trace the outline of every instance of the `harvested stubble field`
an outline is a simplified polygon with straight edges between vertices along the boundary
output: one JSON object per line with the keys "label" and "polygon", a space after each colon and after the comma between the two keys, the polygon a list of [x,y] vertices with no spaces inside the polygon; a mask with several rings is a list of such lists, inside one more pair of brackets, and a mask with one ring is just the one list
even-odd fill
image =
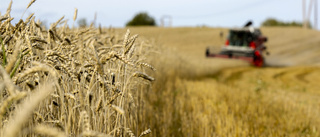
{"label": "harvested stubble field", "polygon": [[219,34],[222,30],[227,35],[227,29],[217,28],[171,28],[141,27],[120,29],[91,27],[85,28],[69,28],[63,18],[51,24],[49,29],[41,28],[41,21],[36,21],[32,15],[16,24],[11,24],[10,5],[7,12],[0,17],[1,58],[0,75],[0,135],[4,137],[29,136],[157,136],[306,136],[320,136],[320,88],[318,83],[320,74],[319,64],[320,42],[319,32],[297,28],[262,28],[262,32],[270,38],[267,45],[271,54],[267,59],[268,66],[264,68],[255,68],[242,61],[205,58],[204,53],[206,47],[212,45],[218,48],[224,43],[224,39],[220,39]]}
{"label": "harvested stubble field", "polygon": [[[215,46],[218,48],[224,43],[225,39],[220,39],[219,34],[221,31],[227,34],[227,29],[215,28],[158,28],[144,27],[140,28],[129,28],[134,32],[146,37],[165,48],[169,52],[158,55],[166,59],[159,65],[155,67],[159,67],[162,75],[157,79],[163,82],[156,81],[154,86],[159,87],[153,88],[156,96],[150,96],[152,110],[155,114],[151,115],[150,119],[155,118],[153,132],[159,136],[165,135],[166,136],[320,136],[320,120],[319,116],[320,112],[320,88],[319,84],[320,78],[319,58],[320,52],[320,32],[312,30],[306,30],[301,28],[279,27],[262,28],[262,32],[270,39],[266,44],[271,55],[267,56],[267,67],[261,68],[254,68],[241,61],[205,58],[204,52],[206,47],[210,45]],[[157,82],[161,83],[166,86],[157,86]]]}

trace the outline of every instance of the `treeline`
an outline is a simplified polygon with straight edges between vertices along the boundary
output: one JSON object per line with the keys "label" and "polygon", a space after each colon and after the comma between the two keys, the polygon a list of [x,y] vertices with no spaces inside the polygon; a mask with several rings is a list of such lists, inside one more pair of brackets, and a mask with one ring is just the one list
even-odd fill
{"label": "treeline", "polygon": [[[293,21],[291,22],[286,22],[280,21],[276,19],[272,18],[270,18],[266,20],[262,23],[262,26],[295,26],[302,27],[303,24],[300,22]],[[310,27],[310,24],[309,25]]]}

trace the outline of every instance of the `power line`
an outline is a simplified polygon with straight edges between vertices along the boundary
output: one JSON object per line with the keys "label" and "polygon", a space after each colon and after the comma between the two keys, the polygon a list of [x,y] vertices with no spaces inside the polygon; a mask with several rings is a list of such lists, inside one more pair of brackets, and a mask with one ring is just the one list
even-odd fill
{"label": "power line", "polygon": [[257,8],[255,7],[261,6],[267,3],[269,3],[275,0],[262,0],[260,1],[254,2],[246,5],[235,8],[231,10],[220,11],[215,13],[205,14],[200,15],[186,16],[172,16],[176,19],[191,19],[202,18],[206,18],[211,17],[224,15],[231,14],[237,12],[247,10],[251,8],[249,7]]}

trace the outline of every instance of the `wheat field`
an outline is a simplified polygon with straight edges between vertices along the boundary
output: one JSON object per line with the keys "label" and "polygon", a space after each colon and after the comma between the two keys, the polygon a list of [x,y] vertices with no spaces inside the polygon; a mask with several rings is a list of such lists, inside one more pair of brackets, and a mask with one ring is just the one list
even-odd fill
{"label": "wheat field", "polygon": [[[62,17],[47,29],[41,26],[41,21],[35,21],[34,14],[29,15],[25,20],[21,19],[17,24],[11,24],[12,19],[10,15],[12,0],[6,13],[0,17],[0,42],[1,46],[0,87],[0,133],[2,137],[31,136],[132,136],[144,136],[151,132],[148,126],[141,121],[141,111],[143,107],[143,93],[149,90],[151,84],[155,79],[151,76],[155,68],[148,64],[146,56],[153,52],[150,44],[137,39],[138,34],[131,34],[129,30],[122,32],[116,32],[112,29],[106,29],[90,27],[84,28],[71,28],[67,25],[67,21]],[[32,0],[27,9],[36,1]],[[77,10],[74,17],[76,21]]]}
{"label": "wheat field", "polygon": [[[262,28],[262,32],[269,38],[267,45],[270,55],[266,56],[267,66],[263,68],[256,68],[243,61],[235,60],[205,58],[205,50],[207,46],[221,47],[228,32],[228,28],[212,28],[206,27],[184,28],[139,27],[125,28],[104,28],[91,26],[82,28],[70,27],[64,17],[53,23],[47,29],[41,25],[41,20],[36,21],[32,14],[12,25],[11,8],[11,3],[4,15],[0,14],[0,65],[0,137],[67,136],[119,136],[123,137],[146,136],[172,136],[176,137],[183,136],[233,136],[320,136],[320,129],[319,106],[320,88],[318,83],[320,74],[319,64],[320,42],[319,32],[300,28],[280,27]],[[72,23],[77,20],[77,8]],[[32,0],[26,10],[36,1]],[[224,38],[219,37],[220,32],[224,33]]]}
{"label": "wheat field", "polygon": [[[267,66],[263,68],[255,68],[242,61],[206,58],[204,54],[205,48],[210,45],[219,48],[226,40],[219,37],[220,32],[227,33],[228,29],[220,28],[160,28],[144,27],[142,28],[129,28],[134,32],[138,33],[155,42],[166,49],[167,53],[159,55],[163,57],[165,61],[160,65],[155,66],[160,67],[161,75],[155,83],[155,97],[150,95],[151,108],[157,114],[153,122],[154,128],[152,128],[157,136],[271,136],[319,136],[319,97],[320,89],[318,85],[320,73],[319,65],[320,35],[318,31],[287,27],[283,28],[277,27],[262,28],[262,33],[270,39],[266,44],[271,55],[266,56]],[[165,87],[157,85],[157,82],[162,83]],[[150,119],[155,116],[150,115]]]}

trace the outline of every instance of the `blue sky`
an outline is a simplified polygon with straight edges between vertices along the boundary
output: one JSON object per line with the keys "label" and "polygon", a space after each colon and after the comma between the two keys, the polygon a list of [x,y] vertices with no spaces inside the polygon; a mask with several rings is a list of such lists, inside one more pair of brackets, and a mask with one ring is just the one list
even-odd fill
{"label": "blue sky", "polygon": [[[204,25],[214,27],[241,27],[246,21],[251,20],[254,22],[254,26],[259,27],[264,20],[271,17],[284,21],[302,21],[302,0],[37,0],[27,11],[23,18],[26,18],[30,13],[35,13],[36,18],[49,23],[53,23],[64,15],[66,19],[69,19],[68,23],[69,25],[73,24],[73,19],[74,9],[78,7],[78,19],[85,18],[89,21],[93,21],[95,13],[97,13],[97,22],[106,27],[112,26],[115,27],[124,27],[126,23],[136,14],[140,12],[146,12],[157,20],[157,24],[160,24],[160,19],[164,16],[172,16],[172,24],[174,27],[195,26],[200,26]],[[29,2],[29,0],[13,0],[11,15],[16,19],[13,21],[18,21]],[[10,0],[0,0],[0,11],[3,15],[6,11]]]}

